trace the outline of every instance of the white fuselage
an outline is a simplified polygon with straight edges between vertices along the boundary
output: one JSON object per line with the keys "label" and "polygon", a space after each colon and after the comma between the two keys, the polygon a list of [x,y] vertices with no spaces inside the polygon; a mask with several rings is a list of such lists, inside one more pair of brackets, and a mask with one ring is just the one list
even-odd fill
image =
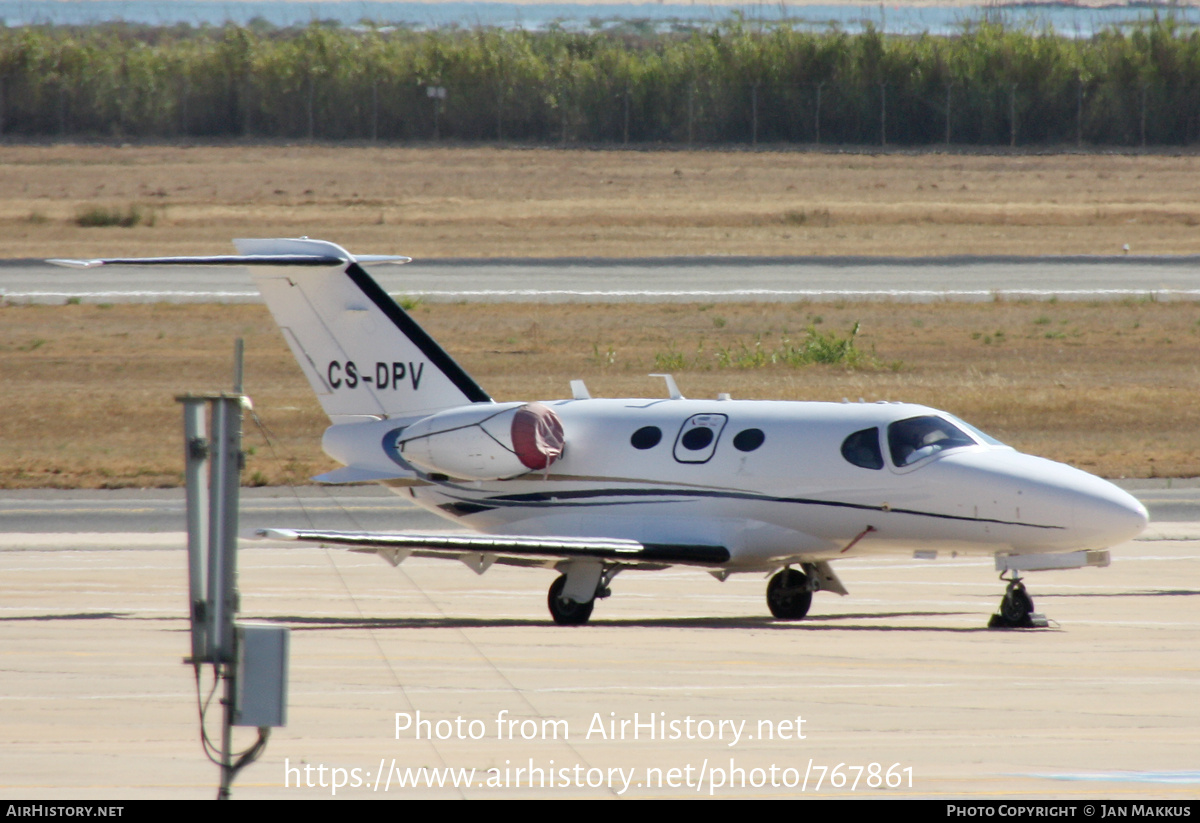
{"label": "white fuselage", "polygon": [[[808,562],[889,550],[948,550],[987,553],[1044,553],[1108,547],[1137,534],[1146,525],[1146,511],[1135,499],[1112,484],[1069,466],[1014,451],[935,409],[910,404],[658,399],[583,399],[546,402],[561,420],[566,445],[561,457],[547,469],[504,480],[471,480],[420,471],[424,484],[397,486],[396,490],[433,512],[479,531],[516,534],[627,538],[643,542],[727,546],[731,569],[772,568],[784,560]],[[335,426],[326,434],[326,451],[348,465],[410,468],[394,448],[404,429],[395,420]],[[933,418],[958,426],[965,438],[949,449],[907,456],[892,423]],[[857,446],[878,444],[876,457],[847,457],[847,438],[858,432]],[[477,404],[466,409],[500,409],[505,404]],[[464,438],[467,427],[444,435]]]}

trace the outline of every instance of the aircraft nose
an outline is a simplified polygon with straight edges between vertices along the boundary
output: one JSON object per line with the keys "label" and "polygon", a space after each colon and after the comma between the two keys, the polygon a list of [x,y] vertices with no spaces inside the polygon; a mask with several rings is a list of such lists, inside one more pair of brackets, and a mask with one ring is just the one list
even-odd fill
{"label": "aircraft nose", "polygon": [[[1060,536],[1060,546],[1082,549],[1096,549],[1107,548],[1133,538],[1143,531],[1149,521],[1146,509],[1136,498],[1110,482],[1069,466],[1034,457],[1022,456],[1021,470],[1016,478],[1020,496],[1027,500],[1031,498],[1039,501],[1038,505],[1030,506],[1029,514],[1051,523],[1057,520],[1065,527]],[[1061,514],[1056,517],[1053,509],[1059,509]]]}
{"label": "aircraft nose", "polygon": [[1099,481],[1077,496],[1073,506],[1073,523],[1076,530],[1081,530],[1094,537],[1097,542],[1112,545],[1134,538],[1144,530],[1148,523],[1148,512],[1142,503],[1119,487],[1094,477]]}
{"label": "aircraft nose", "polygon": [[947,468],[970,468],[975,474],[953,472],[947,476],[958,486],[969,487],[970,477],[978,477],[991,493],[981,497],[991,506],[981,506],[979,511],[997,519],[1011,520],[1033,527],[1035,531],[1022,531],[1013,546],[1022,550],[1053,550],[1104,549],[1136,537],[1147,525],[1148,515],[1144,506],[1135,498],[1110,482],[1067,465],[1009,450],[979,454],[949,455],[943,461]]}

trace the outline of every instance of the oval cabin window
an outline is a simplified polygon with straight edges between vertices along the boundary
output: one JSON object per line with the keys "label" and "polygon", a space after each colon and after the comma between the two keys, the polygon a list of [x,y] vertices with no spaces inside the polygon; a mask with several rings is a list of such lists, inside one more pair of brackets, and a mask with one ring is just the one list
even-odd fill
{"label": "oval cabin window", "polygon": [[697,427],[691,429],[684,433],[681,439],[681,444],[687,449],[693,451],[698,451],[706,448],[713,442],[714,436],[714,432],[711,428],[703,427]]}
{"label": "oval cabin window", "polygon": [[660,442],[662,437],[662,432],[657,426],[646,426],[635,431],[631,437],[630,441],[632,446],[640,450],[644,450],[652,448]]}
{"label": "oval cabin window", "polygon": [[733,442],[734,447],[739,450],[745,452],[749,452],[757,449],[765,442],[765,434],[761,429],[755,428],[750,428],[740,432],[734,437]]}

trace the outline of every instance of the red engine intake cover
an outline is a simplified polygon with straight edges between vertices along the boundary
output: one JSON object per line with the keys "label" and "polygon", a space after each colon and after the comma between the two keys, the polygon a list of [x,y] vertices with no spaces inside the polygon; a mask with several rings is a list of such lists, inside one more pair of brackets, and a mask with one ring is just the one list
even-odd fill
{"label": "red engine intake cover", "polygon": [[564,444],[564,433],[561,421],[552,409],[540,403],[529,403],[517,410],[512,422],[511,433],[514,450],[521,463],[532,470],[544,470],[562,455]]}

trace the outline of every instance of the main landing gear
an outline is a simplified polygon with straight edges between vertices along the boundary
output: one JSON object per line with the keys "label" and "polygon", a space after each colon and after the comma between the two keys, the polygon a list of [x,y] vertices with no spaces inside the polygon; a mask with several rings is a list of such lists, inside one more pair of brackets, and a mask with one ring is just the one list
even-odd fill
{"label": "main landing gear", "polygon": [[790,568],[785,568],[770,578],[766,592],[768,606],[773,616],[782,620],[801,620],[806,616],[811,605],[813,594],[809,576],[798,570]]}
{"label": "main landing gear", "polygon": [[598,569],[594,571],[597,576],[584,585],[589,586],[594,583],[595,589],[591,599],[583,602],[563,594],[568,581],[568,573],[561,574],[550,586],[547,601],[551,617],[557,625],[572,626],[582,625],[588,622],[593,610],[596,598],[604,598],[610,596],[611,592],[609,585],[621,567],[611,567],[607,569]]}
{"label": "main landing gear", "polygon": [[554,622],[558,625],[584,625],[591,616],[594,606],[594,600],[582,603],[561,596],[568,577],[564,574],[557,577],[548,590],[548,607]]}
{"label": "main landing gear", "polygon": [[[1034,604],[1017,572],[1013,571],[998,611],[989,619],[988,628],[1000,629],[1021,628],[1044,628],[1049,625],[1044,615],[1034,613]],[[1005,579],[1002,573],[1001,580]]]}

